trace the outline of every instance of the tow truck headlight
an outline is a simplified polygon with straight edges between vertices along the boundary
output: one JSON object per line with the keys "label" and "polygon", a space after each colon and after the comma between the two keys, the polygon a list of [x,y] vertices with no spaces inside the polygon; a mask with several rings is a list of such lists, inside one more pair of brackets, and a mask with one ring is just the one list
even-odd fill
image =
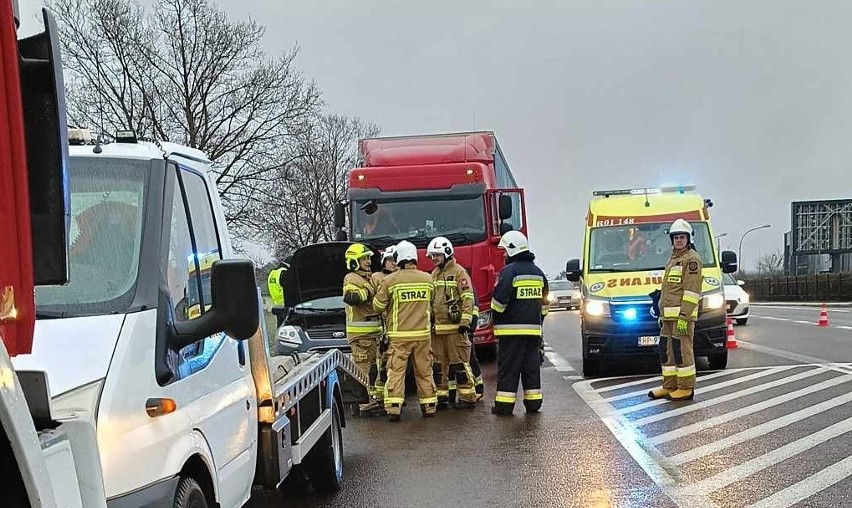
{"label": "tow truck headlight", "polygon": [[585,301],[584,310],[585,314],[596,317],[603,316],[608,313],[608,303],[604,301],[600,300],[595,300],[591,299]]}
{"label": "tow truck headlight", "polygon": [[293,347],[297,347],[303,344],[300,334],[301,328],[299,327],[286,325],[288,326],[283,326],[278,329],[277,336],[278,340],[281,344]]}
{"label": "tow truck headlight", "polygon": [[709,309],[718,309],[724,307],[725,303],[725,299],[723,293],[714,293],[704,297],[704,308]]}
{"label": "tow truck headlight", "polygon": [[477,324],[477,331],[491,326],[492,318],[492,311],[487,310],[485,311],[480,311],[480,312]]}

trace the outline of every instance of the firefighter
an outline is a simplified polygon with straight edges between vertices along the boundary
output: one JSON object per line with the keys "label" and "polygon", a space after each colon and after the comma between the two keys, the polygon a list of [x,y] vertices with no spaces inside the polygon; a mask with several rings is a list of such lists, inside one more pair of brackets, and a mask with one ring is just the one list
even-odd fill
{"label": "firefighter", "polygon": [[653,399],[667,398],[671,400],[684,400],[693,399],[696,373],[693,349],[694,331],[703,280],[701,259],[694,249],[692,225],[682,219],[676,219],[668,230],[673,250],[665,269],[659,303],[662,320],[659,347],[663,380],[662,387],[649,392],[649,397]]}
{"label": "firefighter", "polygon": [[[473,299],[474,303],[472,311],[472,317],[470,329],[468,336],[471,343],[469,364],[474,377],[474,385],[477,401],[478,402],[482,400],[484,396],[484,384],[474,342],[474,334],[478,326],[479,322],[478,296],[475,289],[475,285],[471,284],[471,289],[473,293]],[[465,268],[469,276],[471,272],[466,268]]]}
{"label": "firefighter", "polygon": [[[377,377],[374,385],[377,391],[383,394],[387,378],[387,349],[388,343],[387,334],[383,333],[379,343],[378,357],[376,361]],[[382,270],[372,274],[371,279],[374,288],[378,289],[385,278],[398,269],[394,258],[395,245],[387,247],[383,252],[381,258]],[[385,324],[387,321],[387,317],[383,312],[382,317]]]}
{"label": "firefighter", "polygon": [[431,276],[417,269],[417,248],[408,241],[402,241],[396,247],[394,255],[399,270],[387,276],[382,282],[373,301],[374,308],[380,312],[387,312],[386,333],[389,339],[388,358],[388,376],[384,398],[385,408],[391,421],[399,421],[405,397],[405,376],[409,356],[412,360],[421,411],[424,417],[435,416],[437,401],[431,367],[431,305],[434,291]]}
{"label": "firefighter", "polygon": [[539,412],[542,402],[540,375],[541,358],[539,351],[542,338],[542,321],[548,310],[546,277],[540,268],[534,264],[535,255],[529,251],[527,238],[520,231],[509,231],[502,236],[498,245],[506,254],[506,264],[500,273],[493,294],[491,307],[494,312],[494,334],[498,340],[498,374],[497,391],[492,413],[499,415],[511,415],[515,404],[519,376],[524,390],[523,402],[527,413]]}
{"label": "firefighter", "polygon": [[453,244],[446,237],[437,237],[431,240],[427,248],[427,255],[435,265],[432,275],[432,281],[435,287],[435,294],[432,307],[434,318],[434,333],[432,337],[432,349],[434,356],[433,371],[435,382],[437,386],[438,408],[443,409],[450,405],[459,409],[468,409],[474,407],[477,399],[474,384],[474,377],[470,365],[471,343],[468,338],[473,316],[474,298],[470,277],[462,266],[455,262]]}
{"label": "firefighter", "polygon": [[375,294],[375,289],[371,281],[371,258],[373,254],[364,244],[354,243],[348,247],[345,253],[345,261],[348,272],[343,281],[343,299],[346,306],[346,327],[347,339],[352,349],[352,357],[355,364],[370,380],[370,402],[359,407],[362,414],[371,415],[383,413],[382,394],[375,387],[378,371],[375,366],[378,355],[379,342],[383,330],[377,314],[372,305],[372,300]]}

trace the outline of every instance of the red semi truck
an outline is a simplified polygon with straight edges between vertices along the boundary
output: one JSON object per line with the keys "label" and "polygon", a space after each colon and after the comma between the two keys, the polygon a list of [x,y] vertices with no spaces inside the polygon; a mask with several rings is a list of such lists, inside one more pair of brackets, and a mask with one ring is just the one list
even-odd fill
{"label": "red semi truck", "polygon": [[[349,172],[348,202],[339,204],[335,211],[335,225],[338,229],[338,240],[349,239],[381,249],[405,239],[413,243],[420,249],[420,268],[430,272],[434,266],[424,255],[429,240],[437,236],[445,236],[454,244],[456,260],[470,272],[479,300],[480,322],[475,335],[476,345],[494,345],[490,302],[497,275],[504,264],[504,253],[496,247],[501,234],[512,229],[527,232],[524,193],[517,183],[492,131],[364,139],[360,141],[360,166]],[[348,231],[344,231],[347,206],[349,219]]]}

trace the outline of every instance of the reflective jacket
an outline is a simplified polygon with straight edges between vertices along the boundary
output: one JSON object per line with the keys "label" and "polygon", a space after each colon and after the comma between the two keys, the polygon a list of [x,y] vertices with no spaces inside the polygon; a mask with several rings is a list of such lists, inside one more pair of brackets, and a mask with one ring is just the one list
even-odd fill
{"label": "reflective jacket", "polygon": [[407,266],[385,277],[378,289],[373,302],[374,309],[379,312],[386,312],[386,333],[389,341],[414,341],[431,339],[431,307],[434,294],[434,287],[429,274],[418,270],[413,264]]}
{"label": "reflective jacket", "polygon": [[346,303],[346,331],[348,340],[360,338],[372,338],[382,336],[382,326],[377,311],[373,308],[372,299],[375,294],[375,289],[372,284],[369,272],[360,271],[348,272],[343,281],[343,294],[360,302],[354,305]]}
{"label": "reflective jacket", "polygon": [[548,310],[547,295],[548,289],[545,274],[533,263],[534,257],[530,252],[523,252],[511,258],[500,272],[491,303],[491,308],[494,312],[494,336],[516,335],[542,337],[542,321]]}
{"label": "reflective jacket", "polygon": [[[458,264],[451,258],[445,264],[443,268],[436,267],[432,273],[432,280],[435,287],[435,293],[432,307],[435,320],[435,333],[439,335],[457,333],[460,326],[470,326],[473,315],[474,299],[471,280],[465,269]],[[450,305],[458,305],[461,318],[461,321],[453,321],[449,314]]]}
{"label": "reflective jacket", "polygon": [[672,255],[666,266],[662,286],[659,306],[662,313],[663,321],[674,321],[680,318],[689,321],[697,320],[703,280],[701,258],[694,249],[685,249],[680,251],[673,251]]}
{"label": "reflective jacket", "polygon": [[280,280],[286,270],[286,269],[282,267],[270,271],[267,280],[267,284],[269,293],[274,307],[280,307],[284,306],[284,292],[283,287],[280,282]]}

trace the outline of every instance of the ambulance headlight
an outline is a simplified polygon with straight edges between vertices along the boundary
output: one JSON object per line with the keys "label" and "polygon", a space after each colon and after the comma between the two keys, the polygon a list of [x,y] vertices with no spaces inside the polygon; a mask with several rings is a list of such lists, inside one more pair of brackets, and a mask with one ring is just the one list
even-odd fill
{"label": "ambulance headlight", "polygon": [[584,307],[584,311],[586,315],[595,317],[599,317],[608,314],[609,308],[607,301],[591,299],[585,301]]}
{"label": "ambulance headlight", "polygon": [[725,306],[725,299],[723,293],[714,293],[704,297],[704,308],[709,309],[719,309]]}

